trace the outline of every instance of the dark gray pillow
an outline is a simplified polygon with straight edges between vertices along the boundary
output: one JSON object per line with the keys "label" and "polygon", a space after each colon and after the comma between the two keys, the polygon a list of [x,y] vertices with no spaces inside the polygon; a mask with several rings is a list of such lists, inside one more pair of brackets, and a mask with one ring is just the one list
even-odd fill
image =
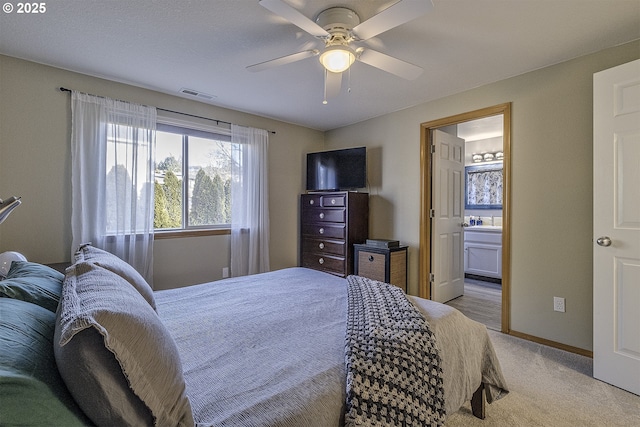
{"label": "dark gray pillow", "polygon": [[61,293],[64,276],[63,274],[49,267],[36,263],[24,261],[14,261],[11,265],[10,269],[5,280],[0,280],[0,297],[16,299],[35,304],[55,313],[57,308]]}
{"label": "dark gray pillow", "polygon": [[79,262],[67,270],[56,322],[54,351],[58,368],[69,390],[85,413],[98,425],[150,425],[193,426],[194,422],[184,380],[181,363],[176,345],[157,314],[139,293],[122,277],[93,263]]}
{"label": "dark gray pillow", "polygon": [[56,366],[53,349],[53,343],[56,314],[40,306],[16,299],[0,298],[0,364],[0,401],[2,406],[0,424],[4,425],[43,426],[47,425],[74,426],[91,425],[90,421],[83,413],[72,397],[59,374]]}

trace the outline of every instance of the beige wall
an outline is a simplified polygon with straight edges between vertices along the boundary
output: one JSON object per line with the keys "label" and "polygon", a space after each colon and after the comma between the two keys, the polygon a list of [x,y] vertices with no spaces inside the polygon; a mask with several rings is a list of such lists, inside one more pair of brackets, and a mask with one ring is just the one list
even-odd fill
{"label": "beige wall", "polygon": [[[323,134],[297,126],[195,102],[168,95],[6,57],[0,56],[0,196],[23,195],[24,203],[0,228],[0,251],[18,250],[34,261],[49,263],[70,260],[70,204],[69,95],[56,90],[59,86],[277,131],[270,139],[270,200],[272,269],[281,268],[297,264],[298,194],[304,189],[304,153],[326,148],[367,145],[368,151],[371,220],[370,236],[399,239],[410,246],[409,293],[418,293],[419,167],[420,123],[512,101],[512,227],[511,326],[513,330],[587,350],[592,350],[592,153],[592,73],[639,58],[640,45],[638,41],[479,88]],[[228,236],[157,241],[155,246],[156,286],[162,288],[218,279],[228,262]],[[553,312],[552,296],[566,297],[567,313]]]}
{"label": "beige wall", "polygon": [[[270,135],[269,162],[269,200],[271,223],[271,265],[273,270],[296,265],[298,258],[298,199],[304,188],[304,160],[306,152],[322,149],[323,133],[298,126],[188,100],[178,97],[96,78],[0,55],[0,198],[14,195],[23,196],[23,203],[0,227],[0,251],[17,250],[35,262],[52,263],[70,260],[71,243],[70,218],[71,214],[70,177],[70,95],[57,89],[61,86],[85,92],[217,119],[243,125],[276,131],[276,135]],[[155,287],[160,289],[218,279],[229,262],[229,236],[216,236],[156,241],[154,255]]]}
{"label": "beige wall", "polygon": [[[371,208],[370,236],[399,239],[410,246],[410,293],[418,294],[420,130],[421,123],[507,102],[512,102],[512,225],[511,326],[512,330],[586,350],[592,348],[592,73],[640,58],[640,41],[631,43],[502,81],[326,133],[326,148],[365,145],[369,147]],[[566,297],[566,313],[553,312],[553,296]]]}

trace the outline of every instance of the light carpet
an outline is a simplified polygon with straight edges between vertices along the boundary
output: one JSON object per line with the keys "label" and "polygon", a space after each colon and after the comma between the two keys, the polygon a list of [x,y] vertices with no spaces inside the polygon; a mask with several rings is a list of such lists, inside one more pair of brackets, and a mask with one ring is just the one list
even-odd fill
{"label": "light carpet", "polygon": [[445,427],[468,426],[507,426],[511,427],[528,426],[640,426],[640,397],[595,379],[592,376],[592,359],[489,330],[490,335],[501,364],[510,392],[506,397],[486,407],[486,419],[481,420],[473,416],[468,403],[456,413],[448,416]]}

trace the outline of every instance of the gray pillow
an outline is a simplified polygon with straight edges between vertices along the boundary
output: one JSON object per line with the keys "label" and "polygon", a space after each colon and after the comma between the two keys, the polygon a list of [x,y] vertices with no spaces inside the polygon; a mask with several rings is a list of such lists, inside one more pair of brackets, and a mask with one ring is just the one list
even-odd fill
{"label": "gray pillow", "polygon": [[182,371],[182,366],[176,345],[156,313],[135,289],[124,279],[110,271],[92,263],[80,262],[71,267],[67,271],[56,321],[54,344],[54,352],[59,371],[69,390],[84,412],[98,425],[124,425],[193,426],[194,422]]}
{"label": "gray pillow", "polygon": [[75,255],[76,262],[92,262],[118,275],[126,280],[139,291],[139,292],[156,311],[155,300],[152,289],[143,277],[132,266],[115,255],[101,249],[94,247],[89,244],[82,244],[79,248]]}

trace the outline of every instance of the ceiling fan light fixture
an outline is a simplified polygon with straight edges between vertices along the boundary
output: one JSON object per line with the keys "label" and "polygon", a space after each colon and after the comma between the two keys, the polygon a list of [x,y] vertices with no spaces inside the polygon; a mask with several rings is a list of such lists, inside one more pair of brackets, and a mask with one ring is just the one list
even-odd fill
{"label": "ceiling fan light fixture", "polygon": [[320,56],[319,59],[323,66],[329,71],[335,73],[340,73],[345,71],[352,65],[356,58],[354,52],[350,47],[342,45],[328,46]]}

